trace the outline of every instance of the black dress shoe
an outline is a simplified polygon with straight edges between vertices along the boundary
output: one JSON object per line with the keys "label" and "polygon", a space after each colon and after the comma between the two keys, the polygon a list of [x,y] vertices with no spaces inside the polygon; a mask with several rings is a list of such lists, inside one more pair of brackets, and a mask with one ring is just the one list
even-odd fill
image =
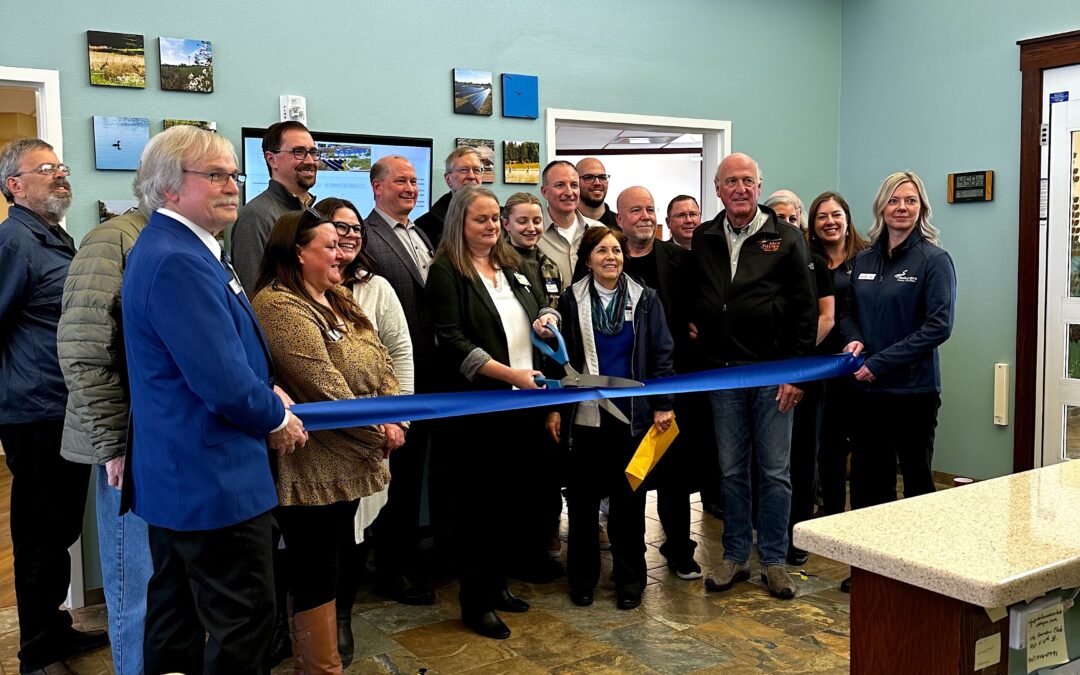
{"label": "black dress shoe", "polygon": [[19,672],[25,675],[77,675],[64,662],[59,661],[47,665],[42,668]]}
{"label": "black dress shoe", "polygon": [[851,585],[851,576],[841,581],[839,588],[841,592],[846,593],[850,593]]}
{"label": "black dress shoe", "polygon": [[433,605],[436,599],[434,592],[425,585],[412,583],[402,575],[395,579],[376,583],[375,592],[382,597],[393,600],[402,604],[416,606]]}
{"label": "black dress shoe", "polygon": [[510,629],[498,616],[494,611],[488,611],[482,613],[471,615],[462,614],[462,620],[465,626],[482,636],[494,639],[505,639],[510,637],[511,633]]}
{"label": "black dress shoe", "polygon": [[594,600],[594,594],[592,590],[586,590],[582,591],[570,590],[570,600],[577,606],[583,607],[592,605]]}
{"label": "black dress shoe", "polygon": [[523,613],[528,611],[530,606],[527,602],[515,596],[507,590],[501,590],[495,598],[493,604],[497,610],[515,613]]}
{"label": "black dress shoe", "polygon": [[630,610],[636,608],[641,604],[642,594],[628,591],[619,591],[617,594],[617,607],[621,610]]}
{"label": "black dress shoe", "polygon": [[808,560],[809,554],[807,551],[798,548],[794,546],[790,546],[787,553],[786,560],[789,565],[798,566],[803,566]]}
{"label": "black dress shoe", "polygon": [[69,628],[63,633],[58,641],[58,653],[62,660],[102,648],[110,644],[108,635],[104,630],[80,631]]}

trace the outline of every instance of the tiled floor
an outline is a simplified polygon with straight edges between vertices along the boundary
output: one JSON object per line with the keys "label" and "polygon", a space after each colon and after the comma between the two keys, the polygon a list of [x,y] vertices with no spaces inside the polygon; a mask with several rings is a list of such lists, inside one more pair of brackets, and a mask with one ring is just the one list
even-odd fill
{"label": "tiled floor", "polygon": [[[773,673],[847,673],[849,645],[848,598],[836,588],[849,571],[844,565],[812,555],[805,567],[806,578],[797,578],[798,596],[789,602],[771,598],[756,576],[724,593],[705,593],[702,580],[684,582],[668,571],[657,547],[663,540],[663,532],[656,518],[654,493],[649,495],[647,533],[650,582],[639,609],[621,612],[615,606],[609,554],[605,553],[603,578],[593,606],[583,609],[570,604],[564,579],[544,586],[512,581],[511,590],[533,605],[528,614],[502,614],[514,634],[506,641],[484,639],[463,628],[458,619],[456,584],[448,579],[437,584],[438,603],[430,607],[409,607],[385,601],[363,588],[354,609],[356,658],[346,673],[605,673],[722,673],[729,675]],[[702,512],[696,500],[692,511],[692,534],[698,542],[697,557],[706,573],[721,561],[721,522]],[[0,673],[17,673],[17,622],[14,607],[0,610]],[[81,675],[112,672],[108,649],[69,663]],[[76,611],[77,624],[85,628],[105,627],[103,606]],[[291,673],[288,660],[273,673]]]}

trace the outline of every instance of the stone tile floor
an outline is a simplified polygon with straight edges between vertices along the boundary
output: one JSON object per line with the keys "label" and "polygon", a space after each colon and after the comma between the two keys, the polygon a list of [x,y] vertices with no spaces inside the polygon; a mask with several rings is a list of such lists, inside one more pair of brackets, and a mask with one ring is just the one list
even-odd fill
{"label": "stone tile floor", "polygon": [[[357,655],[346,673],[475,673],[717,673],[743,675],[770,673],[803,674],[846,674],[849,670],[849,603],[837,585],[849,573],[846,565],[813,555],[803,568],[806,578],[797,578],[798,596],[786,602],[770,598],[756,572],[756,560],[752,560],[753,578],[721,594],[705,593],[702,580],[682,581],[669,571],[657,547],[664,540],[651,493],[648,500],[646,541],[650,581],[639,608],[625,612],[615,608],[610,555],[604,552],[604,571],[593,607],[579,608],[569,602],[565,580],[543,585],[511,581],[511,590],[533,606],[527,614],[502,614],[514,634],[503,642],[482,638],[464,628],[458,620],[456,583],[449,579],[436,582],[437,604],[430,607],[409,607],[385,601],[363,587],[352,612]],[[722,560],[722,522],[703,512],[695,494],[692,509],[692,537],[699,543],[696,556],[706,574]],[[0,611],[0,674],[17,673],[18,628],[14,606]],[[108,649],[72,661],[69,665],[81,675],[112,672]],[[75,611],[77,628],[103,628],[106,621],[103,605]],[[275,668],[274,674],[291,673],[290,660]]]}

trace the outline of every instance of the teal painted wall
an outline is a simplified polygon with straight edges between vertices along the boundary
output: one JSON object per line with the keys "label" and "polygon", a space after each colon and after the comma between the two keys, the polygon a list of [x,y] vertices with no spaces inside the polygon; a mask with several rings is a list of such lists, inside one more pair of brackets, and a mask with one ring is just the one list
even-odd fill
{"label": "teal painted wall", "polygon": [[[484,0],[464,4],[414,0],[388,3],[320,2],[188,2],[178,6],[105,0],[92,3],[65,0],[47,5],[15,4],[4,9],[0,64],[60,71],[65,162],[72,166],[75,199],[66,223],[77,241],[97,222],[96,200],[130,198],[131,173],[94,170],[92,115],[148,117],[154,134],[165,117],[215,120],[220,132],[238,144],[241,126],[264,126],[276,121],[279,94],[306,96],[310,127],[315,130],[433,137],[437,159],[452,150],[455,137],[494,138],[499,163],[502,140],[543,140],[544,121],[501,118],[501,88],[496,84],[493,117],[454,115],[451,102],[451,68],[461,67],[502,72],[538,75],[541,113],[546,107],[730,120],[734,150],[752,153],[760,162],[770,191],[782,186],[805,192],[836,181],[840,82],[840,5],[838,0],[729,0],[683,0],[662,5],[642,0],[590,3]],[[85,33],[86,29],[144,34],[147,48],[147,89],[90,86]],[[213,44],[215,92],[208,95],[159,90],[158,36],[211,40]],[[87,564],[87,587],[101,586],[96,564]],[[500,182],[494,188],[502,198],[519,189]],[[439,173],[435,173],[433,199],[446,190]]]}
{"label": "teal painted wall", "polygon": [[[216,120],[220,132],[238,144],[242,126],[263,126],[276,121],[279,94],[306,96],[310,127],[316,130],[433,137],[436,158],[446,157],[457,137],[494,138],[501,163],[501,140],[543,140],[544,121],[501,118],[500,72],[538,74],[541,112],[547,107],[731,120],[735,148],[757,155],[771,183],[799,188],[815,184],[821,174],[835,181],[840,50],[840,4],[835,0],[773,0],[769,2],[686,0],[662,6],[640,0],[600,3],[481,0],[467,4],[412,0],[389,3],[317,2],[300,5],[273,0],[225,3],[190,2],[167,11],[159,4],[106,1],[82,4],[65,0],[49,5],[46,32],[40,8],[18,5],[4,10],[4,43],[0,48],[0,64],[60,70],[66,162],[74,168],[75,202],[67,222],[78,240],[96,221],[96,200],[129,197],[132,173],[93,170],[92,115],[148,116],[154,134],[165,117]],[[142,33],[146,38],[148,74],[146,90],[89,86],[85,30]],[[159,90],[157,36],[211,40],[215,67],[215,93],[207,95]],[[493,117],[454,115],[451,102],[451,70],[455,67],[491,70],[496,80]],[[781,24],[800,27],[780,41],[769,39]],[[446,190],[439,171],[433,179],[435,199]],[[517,190],[498,181],[494,186],[502,198]]]}
{"label": "teal painted wall", "polygon": [[[1018,40],[1080,29],[1080,6],[1072,0],[1041,0],[1034,2],[955,0],[912,0],[908,2],[844,0],[842,4],[842,63],[839,160],[839,187],[852,206],[855,221],[864,232],[872,222],[871,203],[883,178],[894,170],[913,170],[924,179],[944,245],[954,259],[958,276],[958,304],[954,334],[941,350],[943,390],[934,468],[985,479],[1012,471],[1013,428],[992,425],[993,363],[1015,363],[1015,343],[1020,99],[1021,87]],[[994,201],[983,204],[947,204],[947,173],[994,169]]]}

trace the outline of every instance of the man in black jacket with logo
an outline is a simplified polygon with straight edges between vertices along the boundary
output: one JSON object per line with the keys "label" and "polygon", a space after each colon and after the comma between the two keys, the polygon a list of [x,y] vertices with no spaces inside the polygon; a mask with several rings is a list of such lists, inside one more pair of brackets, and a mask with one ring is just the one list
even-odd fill
{"label": "man in black jacket with logo", "polygon": [[[809,252],[800,231],[779,220],[772,210],[757,204],[762,182],[757,162],[745,154],[735,153],[722,160],[713,183],[726,210],[694,232],[691,249],[697,293],[691,318],[707,367],[718,368],[812,355],[817,323],[817,304],[813,290]],[[750,575],[748,561],[752,539],[750,469],[751,451],[756,456],[761,476],[757,529],[761,574],[771,594],[784,600],[795,596],[795,584],[783,566],[788,546],[787,526],[791,495],[789,471],[792,410],[803,394],[797,386],[785,384],[714,391],[711,396],[723,484],[724,512],[724,561],[707,582],[708,590],[725,590]]]}

